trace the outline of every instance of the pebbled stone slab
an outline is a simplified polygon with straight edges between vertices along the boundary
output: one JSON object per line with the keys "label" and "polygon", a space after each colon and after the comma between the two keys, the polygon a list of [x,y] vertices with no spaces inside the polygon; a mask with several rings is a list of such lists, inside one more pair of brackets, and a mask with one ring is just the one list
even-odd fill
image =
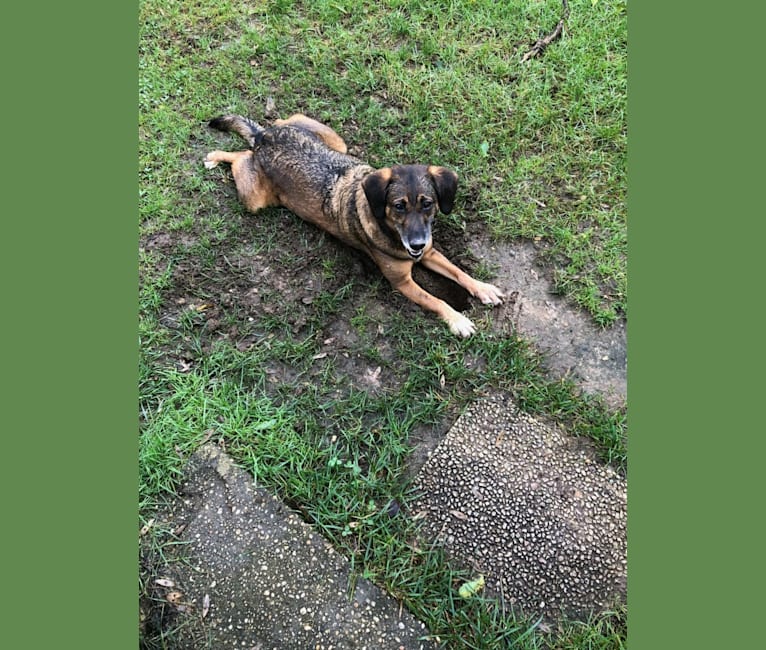
{"label": "pebbled stone slab", "polygon": [[180,498],[165,525],[182,527],[183,553],[189,564],[175,562],[168,564],[181,607],[178,630],[169,638],[180,648],[320,650],[367,649],[423,650],[437,646],[427,640],[428,630],[381,589],[364,579],[357,579],[353,590],[349,587],[351,571],[348,561],[337,553],[319,534],[269,493],[253,486],[252,477],[233,463],[232,459],[211,443],[200,448],[190,460]]}
{"label": "pebbled stone slab", "polygon": [[485,577],[488,592],[527,614],[554,618],[561,613],[580,618],[625,600],[627,579],[627,494],[625,478],[593,457],[585,443],[519,410],[509,398],[497,395],[471,404],[424,463],[413,484],[418,493],[410,508],[422,517],[422,533],[444,546],[447,552]]}

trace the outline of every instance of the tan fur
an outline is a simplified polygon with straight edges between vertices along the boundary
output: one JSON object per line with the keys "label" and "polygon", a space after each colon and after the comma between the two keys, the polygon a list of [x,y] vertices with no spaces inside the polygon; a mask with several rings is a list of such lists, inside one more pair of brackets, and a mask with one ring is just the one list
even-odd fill
{"label": "tan fur", "polygon": [[284,120],[278,119],[273,123],[277,126],[293,126],[311,131],[317,134],[330,148],[343,154],[347,154],[347,147],[344,141],[334,130],[319,122],[302,114],[295,114]]}

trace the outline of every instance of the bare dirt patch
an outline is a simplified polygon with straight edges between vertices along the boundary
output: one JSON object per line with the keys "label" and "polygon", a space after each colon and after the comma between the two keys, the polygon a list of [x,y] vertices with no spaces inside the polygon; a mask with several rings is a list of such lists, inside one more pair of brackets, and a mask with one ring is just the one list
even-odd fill
{"label": "bare dirt patch", "polygon": [[[234,211],[235,235],[216,243],[207,258],[188,253],[200,236],[174,232],[149,235],[143,246],[171,255],[174,247],[184,253],[174,269],[172,285],[167,292],[159,322],[171,329],[181,330],[191,321],[203,352],[209,352],[217,341],[227,340],[243,352],[276,334],[262,329],[264,317],[281,329],[277,334],[294,340],[313,339],[317,348],[311,368],[298,369],[290,360],[274,359],[261,368],[269,385],[276,388],[331,372],[380,397],[396,391],[401,381],[399,352],[385,328],[392,313],[407,318],[421,309],[394,292],[371,261],[284,210],[271,210],[255,215]],[[494,310],[476,306],[471,316],[483,327],[521,335],[540,352],[551,378],[567,377],[585,392],[599,395],[614,409],[626,406],[626,326],[623,320],[607,330],[596,325],[585,312],[554,293],[544,268],[537,263],[537,248],[529,242],[494,242],[481,224],[468,223],[465,233],[447,223],[437,224],[435,240],[440,250],[473,275],[481,264],[495,272],[492,281],[505,290],[506,304]],[[444,420],[431,426],[417,426],[409,441],[414,447],[408,475],[412,478],[459,415],[459,407],[449,407]],[[468,310],[475,304],[463,288],[416,265],[413,273],[417,282],[458,309]],[[194,365],[201,349],[184,338],[166,353],[178,369],[189,369]],[[484,358],[468,354],[465,363],[480,372]],[[368,324],[359,327],[354,319],[363,312]]]}
{"label": "bare dirt patch", "polygon": [[595,324],[584,311],[572,305],[563,297],[555,294],[546,270],[536,262],[538,252],[532,242],[490,243],[481,232],[468,237],[467,248],[478,258],[497,270],[498,276],[496,283],[505,290],[508,298],[503,308],[494,314],[493,327],[497,329],[512,325],[513,330],[531,341],[544,356],[547,367],[554,376],[570,378],[585,392],[601,395],[612,407],[625,407],[627,395],[627,330],[625,321],[621,320],[609,328],[602,328]]}
{"label": "bare dirt patch", "polygon": [[[142,248],[172,257],[174,250],[181,253],[158,320],[167,328],[180,329],[191,322],[205,353],[219,340],[229,340],[242,352],[271,334],[263,329],[263,317],[293,340],[312,338],[320,348],[311,371],[320,374],[331,360],[336,374],[363,378],[363,385],[379,395],[394,389],[401,378],[397,373],[397,351],[386,330],[386,322],[394,313],[406,318],[421,310],[392,290],[371,261],[284,210],[268,210],[253,216],[242,211],[230,214],[236,220],[231,235],[213,244],[201,255],[191,254],[203,233],[152,233],[142,243]],[[585,312],[554,293],[551,280],[537,260],[539,250],[529,242],[493,242],[483,225],[471,221],[463,232],[448,223],[436,224],[435,245],[462,268],[475,275],[481,265],[495,273],[492,279],[507,295],[504,306],[490,310],[476,304],[459,285],[416,266],[413,273],[417,282],[461,311],[469,309],[482,328],[521,335],[541,354],[551,378],[567,377],[585,392],[599,395],[613,408],[625,407],[627,356],[625,321],[601,329]],[[292,380],[296,374],[289,362],[275,361],[263,369],[274,385]],[[180,344],[168,353],[180,368],[193,364],[201,348]],[[430,449],[452,422],[445,422],[432,431],[419,431]],[[354,320],[363,313],[365,326]]]}

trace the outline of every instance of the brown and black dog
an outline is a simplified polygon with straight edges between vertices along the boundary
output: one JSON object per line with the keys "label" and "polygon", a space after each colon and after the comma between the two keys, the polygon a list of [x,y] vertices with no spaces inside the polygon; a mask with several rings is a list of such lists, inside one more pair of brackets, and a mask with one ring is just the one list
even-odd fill
{"label": "brown and black dog", "polygon": [[299,113],[285,120],[276,120],[273,127],[265,128],[243,116],[227,115],[212,119],[208,124],[217,130],[237,132],[249,145],[249,150],[237,152],[212,151],[205,158],[205,167],[212,168],[221,162],[230,163],[240,200],[248,210],[254,212],[269,206],[283,206],[349,245],[365,252],[372,258],[395,289],[414,302],[441,317],[455,334],[466,337],[475,332],[475,326],[469,319],[416,284],[410,274],[416,261],[459,284],[484,304],[500,305],[504,294],[496,286],[476,280],[453,264],[432,246],[432,223],[437,210],[448,215],[452,210],[457,187],[457,174],[443,166],[399,165],[378,170],[347,154],[346,143],[331,128]]}

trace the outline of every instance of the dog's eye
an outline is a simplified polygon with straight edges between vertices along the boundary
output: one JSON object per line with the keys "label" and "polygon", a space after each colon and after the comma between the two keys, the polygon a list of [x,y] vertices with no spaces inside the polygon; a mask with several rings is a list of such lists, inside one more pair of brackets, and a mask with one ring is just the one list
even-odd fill
{"label": "dog's eye", "polygon": [[393,204],[393,205],[396,211],[401,212],[405,211],[405,203],[402,201],[398,201]]}
{"label": "dog's eye", "polygon": [[426,209],[430,208],[433,204],[433,201],[429,199],[423,199],[421,203],[421,205],[422,209]]}

